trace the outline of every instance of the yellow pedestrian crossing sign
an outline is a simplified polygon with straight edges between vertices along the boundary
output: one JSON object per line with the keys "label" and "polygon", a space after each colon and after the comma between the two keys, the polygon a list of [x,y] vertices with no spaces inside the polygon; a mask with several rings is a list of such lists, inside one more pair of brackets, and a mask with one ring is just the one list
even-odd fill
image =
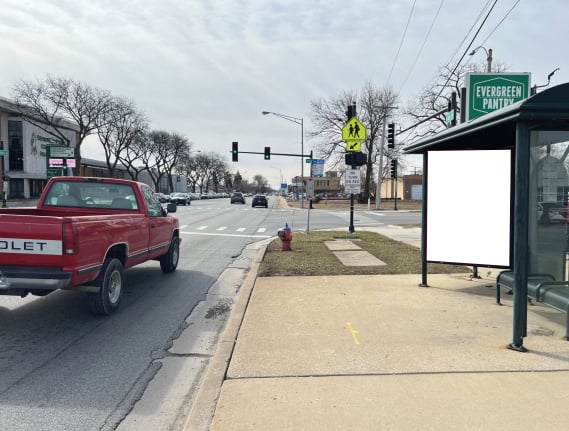
{"label": "yellow pedestrian crossing sign", "polygon": [[367,131],[365,127],[356,117],[352,117],[345,125],[342,130],[342,140],[346,141],[353,140],[359,140],[359,141],[367,139]]}
{"label": "yellow pedestrian crossing sign", "polygon": [[361,142],[367,138],[367,131],[365,127],[356,117],[352,117],[345,125],[342,130],[342,140],[347,142],[346,151],[361,151]]}

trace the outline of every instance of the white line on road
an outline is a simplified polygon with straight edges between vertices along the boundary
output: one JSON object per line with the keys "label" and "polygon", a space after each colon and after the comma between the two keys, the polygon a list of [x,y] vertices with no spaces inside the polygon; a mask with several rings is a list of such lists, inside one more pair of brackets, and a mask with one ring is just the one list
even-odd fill
{"label": "white line on road", "polygon": [[209,226],[200,226],[200,227],[196,229],[198,230],[203,230],[207,228]]}
{"label": "white line on road", "polygon": [[242,227],[235,230],[238,232],[242,232],[246,230],[246,228],[244,227]]}
{"label": "white line on road", "polygon": [[225,227],[220,227],[215,230],[219,231],[222,231],[228,228],[224,226]]}
{"label": "white line on road", "polygon": [[218,233],[194,232],[181,232],[182,234],[189,235],[204,235],[213,236],[234,237],[238,237],[257,238],[261,238],[265,239],[267,238],[271,238],[271,236],[269,235],[252,235],[240,234]]}

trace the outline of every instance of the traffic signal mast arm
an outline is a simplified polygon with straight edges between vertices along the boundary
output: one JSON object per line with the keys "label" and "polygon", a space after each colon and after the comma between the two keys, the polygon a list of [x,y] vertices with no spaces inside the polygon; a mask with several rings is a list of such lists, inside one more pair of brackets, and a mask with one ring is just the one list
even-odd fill
{"label": "traffic signal mast arm", "polygon": [[[283,153],[276,153],[271,151],[271,156],[276,155],[281,156],[302,157],[312,158],[313,156],[312,151],[311,154],[303,154]],[[243,151],[239,150],[239,154],[256,154],[263,155],[266,153],[264,152],[259,152]]]}
{"label": "traffic signal mast arm", "polygon": [[[449,112],[449,111],[448,107],[447,109],[443,109],[422,120],[418,122],[413,124],[413,125],[401,130],[397,133],[397,135],[405,132],[412,129],[421,124],[432,119]],[[451,106],[452,109],[456,109],[456,99],[454,99],[454,106]]]}

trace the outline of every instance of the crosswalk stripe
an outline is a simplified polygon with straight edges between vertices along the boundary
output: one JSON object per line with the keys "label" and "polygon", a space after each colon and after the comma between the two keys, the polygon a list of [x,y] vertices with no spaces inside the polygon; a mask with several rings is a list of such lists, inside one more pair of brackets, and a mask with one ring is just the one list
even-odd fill
{"label": "crosswalk stripe", "polygon": [[207,228],[209,226],[201,226],[196,229],[198,230],[203,230]]}
{"label": "crosswalk stripe", "polygon": [[245,231],[247,229],[243,227],[236,229],[236,231],[241,232]]}
{"label": "crosswalk stripe", "polygon": [[225,227],[220,227],[215,230],[219,231],[222,231],[228,228],[224,226]]}
{"label": "crosswalk stripe", "polygon": [[266,230],[266,228],[259,228],[258,231],[258,233],[264,233]]}

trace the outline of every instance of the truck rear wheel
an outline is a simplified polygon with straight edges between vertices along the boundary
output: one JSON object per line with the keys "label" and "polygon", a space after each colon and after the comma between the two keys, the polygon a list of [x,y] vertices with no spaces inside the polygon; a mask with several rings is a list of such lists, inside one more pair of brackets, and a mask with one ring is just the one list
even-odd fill
{"label": "truck rear wheel", "polygon": [[92,312],[99,315],[111,315],[118,307],[121,300],[123,291],[124,273],[123,266],[120,260],[115,258],[107,258],[104,263],[98,278],[94,284],[100,287],[98,293],[88,293],[88,298],[89,306]]}
{"label": "truck rear wheel", "polygon": [[160,264],[161,268],[164,273],[170,273],[175,271],[177,267],[179,258],[179,239],[177,236],[173,236],[171,242],[168,252],[160,257]]}

